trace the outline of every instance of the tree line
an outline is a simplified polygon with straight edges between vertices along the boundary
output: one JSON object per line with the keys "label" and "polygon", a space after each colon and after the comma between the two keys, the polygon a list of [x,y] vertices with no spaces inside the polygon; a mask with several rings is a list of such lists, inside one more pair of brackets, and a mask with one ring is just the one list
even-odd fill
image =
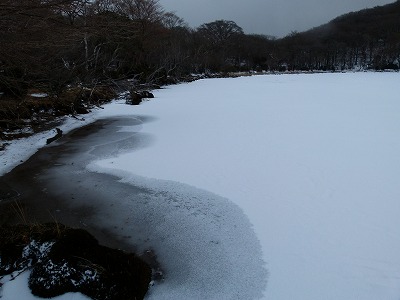
{"label": "tree line", "polygon": [[174,13],[165,11],[157,0],[2,0],[0,6],[0,93],[14,97],[22,97],[33,87],[57,94],[69,86],[80,84],[95,85],[101,82],[113,83],[128,78],[133,82],[172,83],[192,73],[208,73],[242,71],[326,70],[399,68],[400,58],[400,0],[389,5],[342,16],[325,25],[303,33],[294,32],[282,39],[261,35],[245,34],[242,28],[233,21],[219,20],[204,24],[194,29],[189,27],[185,21]]}
{"label": "tree line", "polygon": [[400,0],[391,4],[349,13],[339,17],[326,24],[302,33],[294,32],[279,42],[280,51],[286,63],[286,67],[292,70],[343,70],[356,69],[360,70],[371,69],[375,70],[392,69],[398,70],[400,66]]}

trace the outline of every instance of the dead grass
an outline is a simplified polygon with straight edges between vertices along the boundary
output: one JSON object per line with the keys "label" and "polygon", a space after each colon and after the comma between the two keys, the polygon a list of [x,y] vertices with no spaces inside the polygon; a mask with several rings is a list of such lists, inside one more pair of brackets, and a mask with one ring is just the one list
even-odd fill
{"label": "dead grass", "polygon": [[14,211],[14,212],[21,224],[27,225],[28,223],[27,214],[26,210],[22,204],[21,204],[16,200],[11,205],[11,206]]}
{"label": "dead grass", "polygon": [[[42,128],[46,128],[45,124],[53,122],[56,118],[67,115],[75,115],[86,114],[95,106],[99,106],[107,102],[116,97],[116,93],[112,87],[99,85],[91,88],[83,87],[73,87],[66,89],[57,95],[43,89],[30,89],[25,96],[18,98],[13,98],[5,96],[0,96],[0,138],[3,140],[10,140],[28,136],[36,132],[40,132]],[[42,94],[42,97],[34,97],[33,94]]]}

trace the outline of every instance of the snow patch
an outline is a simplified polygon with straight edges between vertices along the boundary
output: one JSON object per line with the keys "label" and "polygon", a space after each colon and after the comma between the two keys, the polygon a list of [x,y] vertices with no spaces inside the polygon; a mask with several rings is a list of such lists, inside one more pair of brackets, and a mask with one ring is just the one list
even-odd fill
{"label": "snow patch", "polygon": [[49,96],[47,93],[33,93],[29,95],[32,97],[37,98],[45,98]]}
{"label": "snow patch", "polygon": [[[11,170],[37,152],[38,149],[46,146],[47,139],[54,136],[54,130],[49,130],[44,132],[38,133],[28,137],[6,142],[4,151],[0,151],[0,176],[10,172]],[[103,109],[98,109],[94,108],[90,113],[85,115],[83,119],[77,119],[71,116],[62,118],[62,123],[59,127],[63,132],[65,134],[77,128],[84,126],[104,117],[119,116],[129,114],[134,114],[134,107],[130,107],[124,104],[124,99],[118,99],[112,103],[107,104],[103,106]],[[52,143],[49,147],[50,147],[57,143]]]}
{"label": "snow patch", "polygon": [[[13,300],[17,299],[22,300],[35,300],[42,299],[32,295],[32,294],[28,286],[28,282],[30,274],[30,271],[26,271],[21,274],[13,280],[7,280],[8,278],[4,278],[7,283],[0,287],[0,300]],[[57,300],[89,300],[91,299],[79,293],[66,293],[66,294],[52,298],[50,299]]]}

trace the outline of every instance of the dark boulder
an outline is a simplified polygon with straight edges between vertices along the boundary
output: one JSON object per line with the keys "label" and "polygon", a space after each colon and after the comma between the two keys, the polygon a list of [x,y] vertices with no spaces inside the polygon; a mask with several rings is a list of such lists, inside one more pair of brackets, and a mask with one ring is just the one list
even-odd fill
{"label": "dark boulder", "polygon": [[0,236],[0,275],[9,274],[14,271],[30,269],[29,286],[34,295],[47,298],[70,292],[80,292],[93,299],[103,300],[108,299],[112,300],[143,299],[148,289],[152,276],[152,269],[136,255],[118,250],[109,248],[99,245],[96,239],[87,232],[81,229],[72,229],[59,224],[47,224],[33,230],[29,226],[5,227]]}
{"label": "dark boulder", "polygon": [[126,104],[134,105],[138,105],[146,98],[154,98],[154,96],[151,92],[147,91],[132,91],[134,90],[130,91],[130,97],[126,100]]}
{"label": "dark boulder", "polygon": [[142,98],[150,98],[148,99],[154,98],[154,96],[151,92],[147,91],[142,91],[141,94]]}

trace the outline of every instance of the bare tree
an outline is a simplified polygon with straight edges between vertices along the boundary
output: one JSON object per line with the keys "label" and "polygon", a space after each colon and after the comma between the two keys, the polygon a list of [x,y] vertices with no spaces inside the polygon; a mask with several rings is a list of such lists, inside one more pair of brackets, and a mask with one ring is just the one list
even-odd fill
{"label": "bare tree", "polygon": [[201,34],[210,41],[214,44],[220,44],[226,42],[233,37],[244,34],[243,29],[239,26],[233,21],[222,20],[218,20],[213,22],[204,24],[200,26],[197,30]]}
{"label": "bare tree", "polygon": [[162,19],[162,25],[169,29],[184,28],[188,29],[187,28],[189,27],[187,23],[186,23],[184,19],[178,16],[173,12],[167,12],[163,14]]}
{"label": "bare tree", "polygon": [[218,20],[213,22],[204,24],[197,29],[197,33],[201,40],[201,42],[204,51],[201,58],[204,62],[204,68],[213,71],[221,71],[222,69],[227,70],[234,68],[240,61],[240,53],[241,44],[240,39],[244,34],[242,28],[237,25],[234,21]]}
{"label": "bare tree", "polygon": [[115,4],[119,13],[128,17],[132,20],[141,21],[155,22],[159,22],[162,18],[163,11],[161,6],[158,0],[116,0]]}

